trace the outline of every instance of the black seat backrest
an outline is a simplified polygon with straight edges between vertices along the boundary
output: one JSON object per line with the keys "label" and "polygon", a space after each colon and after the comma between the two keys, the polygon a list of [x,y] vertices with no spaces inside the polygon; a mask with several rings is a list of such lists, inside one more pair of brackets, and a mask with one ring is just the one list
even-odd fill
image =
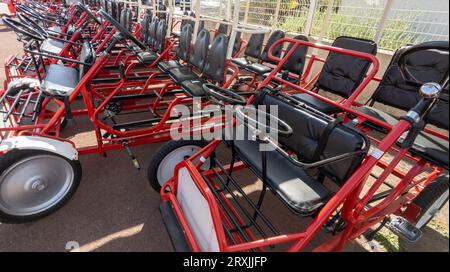
{"label": "black seat backrest", "polygon": [[151,47],[153,47],[156,39],[156,34],[158,26],[159,21],[157,17],[155,17],[157,16],[153,17],[148,30],[149,33],[148,34],[147,45]]}
{"label": "black seat backrest", "polygon": [[117,3],[115,2],[111,1],[109,2],[110,6],[109,5],[110,9],[110,14],[115,20],[119,21],[118,18],[119,17],[117,11]]}
{"label": "black seat backrest", "polygon": [[[181,29],[187,24],[191,22],[193,20],[186,19],[182,19],[180,25],[180,29]],[[184,16],[188,16],[189,14],[189,12],[188,11],[184,11],[183,14]]]}
{"label": "black seat backrest", "polygon": [[88,41],[84,41],[82,47],[80,54],[79,61],[86,63],[91,64],[91,65],[79,64],[78,68],[79,70],[79,78],[81,81],[81,78],[85,75],[95,60],[95,51],[92,46]]}
{"label": "black seat backrest", "polygon": [[425,122],[432,124],[436,126],[444,129],[448,131],[449,129],[449,85],[447,84],[444,88],[436,104],[432,109],[427,115],[425,118]]}
{"label": "black seat backrest", "polygon": [[241,34],[242,36],[241,32],[236,32],[236,36],[233,46],[233,55],[237,54],[240,51],[242,43],[241,40]]}
{"label": "black seat backrest", "polygon": [[108,0],[104,0],[102,3],[102,6],[105,12],[109,14],[110,14]]}
{"label": "black seat backrest", "polygon": [[157,31],[156,36],[154,48],[159,53],[163,53],[163,52],[165,48],[166,27],[166,23],[165,20],[160,20],[159,22]]}
{"label": "black seat backrest", "polygon": [[124,3],[122,2],[116,2],[117,9],[116,13],[117,11],[117,17],[115,19],[119,22],[120,22],[122,13],[122,11],[124,8]]}
{"label": "black seat backrest", "polygon": [[[166,20],[166,13],[164,12],[160,13],[158,13],[158,15],[161,21],[162,20]],[[158,10],[161,11],[166,11],[167,9],[168,8],[164,5],[160,4],[158,7]]]}
{"label": "black seat backrest", "polygon": [[[414,107],[421,98],[418,92],[419,85],[408,84],[403,78],[399,69],[398,60],[408,47],[408,46],[396,51],[379,85],[375,91],[371,99],[372,102],[377,102],[406,111]],[[423,50],[413,53],[407,57],[406,64],[411,72],[421,83],[434,82],[442,84],[448,78],[449,68],[449,55],[448,51],[434,49],[432,50]],[[448,130],[449,128],[449,106],[448,101],[449,95],[448,84],[446,85],[437,103],[425,119],[426,122]],[[430,45],[444,45],[449,46],[449,42],[428,42],[417,46],[429,44]]]}
{"label": "black seat backrest", "polygon": [[204,29],[199,32],[195,43],[192,49],[192,54],[190,58],[190,63],[197,68],[202,71],[205,63],[208,51],[209,44],[210,38],[210,33],[206,30]]}
{"label": "black seat backrest", "polygon": [[[295,153],[300,161],[308,163],[333,157],[343,154],[355,152],[368,149],[369,142],[366,137],[357,131],[341,123],[337,123],[332,130],[318,159],[314,159],[315,153],[324,132],[329,124],[335,121],[332,117],[324,115],[319,115],[305,107],[297,105],[283,97],[271,94],[265,91],[258,91],[255,97],[255,105],[266,105],[267,109],[270,105],[278,105],[278,117],[292,127],[293,131],[293,135],[286,137],[279,137],[278,140],[281,145]],[[342,185],[356,169],[366,154],[363,154],[330,164],[319,169],[322,173],[333,180],[338,184]]]}
{"label": "black seat backrest", "polygon": [[223,23],[219,24],[219,27],[218,27],[216,35],[221,34],[228,35],[228,25]]}
{"label": "black seat backrest", "polygon": [[[285,37],[285,33],[284,32],[280,30],[275,30],[270,36],[262,53],[261,52],[260,60],[264,62],[274,63],[276,62],[270,59],[269,58],[268,53],[273,44],[279,40],[284,38]],[[281,56],[283,49],[283,44],[278,44],[280,45],[276,46],[272,52],[272,55],[276,57],[281,57]]]}
{"label": "black seat backrest", "polygon": [[[330,52],[325,62],[320,75],[316,83],[316,87],[335,94],[348,98],[362,82],[371,64],[369,61],[353,56]],[[377,44],[373,41],[362,39],[342,36],[335,39],[332,46],[371,54],[375,55],[377,51]]]}
{"label": "black seat backrest", "polygon": [[208,77],[206,78],[212,79],[220,83],[223,83],[225,76],[226,56],[228,44],[228,37],[224,34],[218,34],[214,40],[211,45],[203,71],[203,76]]}
{"label": "black seat backrest", "polygon": [[123,8],[120,14],[120,23],[122,26],[128,30],[132,29],[131,28],[131,23],[132,17],[131,19],[132,14],[131,9],[125,8],[124,10]]}
{"label": "black seat backrest", "polygon": [[262,33],[257,33],[251,35],[247,45],[247,47],[244,53],[245,57],[246,56],[260,59],[261,51],[263,46],[264,38],[264,34]]}
{"label": "black seat backrest", "polygon": [[145,13],[142,20],[141,21],[141,37],[142,41],[146,42],[148,38],[148,31],[152,16],[150,14],[146,13]]}
{"label": "black seat backrest", "polygon": [[[299,75],[299,77],[302,75],[304,67],[306,60],[306,55],[309,47],[300,45],[290,57],[284,64],[283,66],[283,70]],[[309,41],[307,37],[303,35],[299,35],[294,37],[295,40]],[[287,46],[286,55],[293,48],[294,44],[290,43],[288,47]]]}
{"label": "black seat backrest", "polygon": [[191,25],[189,24],[185,24],[181,30],[178,47],[176,53],[177,57],[182,60],[186,62],[190,61],[189,60],[190,49],[192,38],[193,29]]}

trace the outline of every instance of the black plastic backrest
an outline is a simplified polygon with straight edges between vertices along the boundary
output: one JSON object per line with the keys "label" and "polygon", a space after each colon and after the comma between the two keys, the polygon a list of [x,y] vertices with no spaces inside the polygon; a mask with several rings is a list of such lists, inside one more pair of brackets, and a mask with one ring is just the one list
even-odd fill
{"label": "black plastic backrest", "polygon": [[181,32],[179,40],[179,44],[177,49],[176,54],[178,58],[187,62],[189,59],[189,55],[192,38],[193,29],[191,25],[189,24],[185,24],[182,29]]}
{"label": "black plastic backrest", "polygon": [[[182,19],[180,25],[180,29],[182,29],[185,25],[189,23],[190,20],[186,19]],[[183,14],[184,16],[188,16],[189,14],[189,12],[188,11],[184,11]]]}
{"label": "black plastic backrest", "polygon": [[228,43],[228,37],[224,34],[218,34],[214,40],[211,45],[205,65],[203,71],[203,76],[208,77],[206,78],[212,79],[220,83],[223,83],[225,76],[226,55],[227,51]]}
{"label": "black plastic backrest", "polygon": [[147,44],[151,47],[153,47],[156,39],[156,33],[159,21],[157,17],[153,17],[148,30],[149,33],[148,34]]}
{"label": "black plastic backrest", "polygon": [[[395,53],[378,87],[372,97],[372,101],[383,103],[383,104],[407,111],[415,106],[421,98],[418,92],[418,86],[413,84],[408,84],[403,78],[399,70],[398,61],[400,57],[408,47],[403,47]],[[448,51],[436,50],[424,50],[413,53],[407,57],[406,64],[411,73],[422,83],[435,82],[442,84],[448,76],[449,68],[449,55]],[[448,130],[449,128],[449,92],[447,83],[437,103],[425,119],[426,122]],[[448,42],[427,42],[427,44],[446,45],[448,46]]]}
{"label": "black plastic backrest", "polygon": [[146,13],[143,17],[142,21],[141,22],[141,37],[142,41],[146,42],[148,38],[148,31],[150,23],[152,17],[150,14]]}
{"label": "black plastic backrest", "polygon": [[[275,63],[273,60],[269,59],[268,53],[273,44],[277,41],[284,38],[285,37],[285,33],[284,32],[280,30],[276,30],[271,34],[261,55],[260,59],[264,62]],[[283,44],[279,44],[281,45],[276,46],[272,52],[272,55],[276,57],[281,57],[283,46]]]}
{"label": "black plastic backrest", "polygon": [[[161,21],[162,20],[166,20],[166,13],[162,12],[164,13],[158,13],[158,15]],[[158,6],[158,10],[161,11],[166,11],[167,9],[168,8],[164,5],[159,4],[161,5]]]}
{"label": "black plastic backrest", "polygon": [[[187,11],[185,11],[186,15],[190,15],[191,17],[195,18],[196,16],[195,12],[191,11],[189,14]],[[195,26],[195,21],[193,20],[188,20],[187,23],[189,23],[192,27],[194,30]]]}
{"label": "black plastic backrest", "polygon": [[226,24],[221,23],[220,25],[219,23],[219,26],[217,30],[217,34],[221,34],[228,35],[228,25]]}
{"label": "black plastic backrest", "polygon": [[198,68],[199,70],[203,70],[204,64],[205,64],[208,51],[209,44],[210,38],[210,33],[206,30],[204,29],[199,32],[196,41],[193,47],[192,54],[190,59],[190,63],[194,66]]}
{"label": "black plastic backrest", "polygon": [[106,13],[110,14],[108,0],[104,0],[102,4],[103,4],[103,8]]}
{"label": "black plastic backrest", "polygon": [[261,51],[263,46],[264,38],[264,34],[260,33],[258,34],[252,34],[248,42],[247,47],[244,53],[245,55],[251,57],[260,59]]}
{"label": "black plastic backrest", "polygon": [[[319,88],[338,95],[348,98],[362,82],[369,68],[371,63],[368,61],[357,57],[331,52],[328,56],[326,60],[316,84]],[[333,43],[332,46],[371,54],[375,55],[377,51],[377,44],[373,41],[362,39],[342,36],[337,38]]]}
{"label": "black plastic backrest", "polygon": [[444,88],[436,104],[428,114],[425,118],[425,122],[432,124],[436,126],[444,129],[449,130],[449,88],[448,83]]}
{"label": "black plastic backrest", "polygon": [[236,36],[233,46],[233,55],[235,55],[241,48],[241,32],[236,32]]}
{"label": "black plastic backrest", "polygon": [[117,16],[115,19],[119,22],[120,22],[121,18],[122,11],[124,8],[124,3],[122,2],[116,2],[117,10],[116,12]]}
{"label": "black plastic backrest", "polygon": [[112,2],[111,0],[110,5],[110,10],[111,14],[110,15],[117,21],[119,21],[118,6],[119,5],[115,2]]}
{"label": "black plastic backrest", "polygon": [[[302,75],[304,67],[306,60],[306,55],[309,47],[300,45],[296,50],[285,63],[283,66],[283,70],[290,71],[288,72],[294,73],[300,76]],[[307,37],[303,35],[298,35],[293,38],[297,40],[308,41]],[[293,48],[294,44],[290,43],[286,51],[286,55]]]}
{"label": "black plastic backrest", "polygon": [[[284,121],[292,127],[293,131],[293,135],[286,137],[278,137],[279,143],[293,152],[297,155],[299,161],[309,163],[313,162],[313,158],[318,145],[325,129],[334,119],[328,116],[321,116],[303,107],[297,106],[286,100],[274,95],[259,91],[255,97],[255,104],[268,106],[273,105],[278,106],[278,118]],[[319,161],[343,154],[355,152],[368,148],[369,143],[365,136],[361,134],[357,131],[343,124],[337,124],[332,131],[324,148],[320,155]],[[361,155],[330,164],[319,169],[324,174],[333,180],[338,184],[342,185],[355,170],[361,162],[365,154]]]}
{"label": "black plastic backrest", "polygon": [[[93,64],[95,60],[95,52],[92,46],[88,41],[84,41],[82,47],[80,54],[79,61],[86,63]],[[79,64],[79,79],[81,80],[82,77],[86,74],[89,69],[91,65],[89,65]]]}
{"label": "black plastic backrest", "polygon": [[131,28],[131,9],[126,8],[122,10],[120,16],[120,22],[122,26],[128,30],[132,29]]}
{"label": "black plastic backrest", "polygon": [[163,53],[163,52],[165,48],[166,27],[166,23],[165,20],[160,20],[158,25],[157,34],[156,32],[155,46],[154,44],[155,50],[159,53]]}

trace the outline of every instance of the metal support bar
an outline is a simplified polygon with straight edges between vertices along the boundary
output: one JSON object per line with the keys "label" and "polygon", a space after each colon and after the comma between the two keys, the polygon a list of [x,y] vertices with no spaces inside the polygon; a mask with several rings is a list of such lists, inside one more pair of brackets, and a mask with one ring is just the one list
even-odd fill
{"label": "metal support bar", "polygon": [[[166,34],[166,38],[169,38],[171,36],[172,32],[172,24],[174,9],[174,0],[169,0],[168,3],[168,21]],[[137,0],[139,1],[141,0]]]}
{"label": "metal support bar", "polygon": [[317,42],[320,43],[322,42],[325,35],[327,31],[331,21],[331,17],[333,9],[334,3],[336,1],[332,0],[329,0],[328,3],[323,25]]}
{"label": "metal support bar", "polygon": [[201,7],[200,2],[202,0],[195,0],[194,11],[196,15],[195,18],[195,22],[193,35],[192,39],[194,44],[196,41],[199,30],[200,20],[200,11]]}
{"label": "metal support bar", "polygon": [[250,1],[252,0],[246,0],[246,6],[244,16],[244,23],[245,25],[248,21],[248,16],[250,5]]}
{"label": "metal support bar", "polygon": [[275,9],[273,21],[272,25],[272,29],[276,29],[278,26],[279,13],[281,4],[281,0],[277,0],[276,7]]}
{"label": "metal support bar", "polygon": [[233,22],[232,29],[229,42],[228,44],[227,59],[231,59],[232,58],[234,45],[237,34],[237,30],[239,22],[240,1],[241,0],[236,0],[235,7],[234,6]]}
{"label": "metal support bar", "polygon": [[315,13],[317,6],[317,0],[311,0],[310,2],[307,19],[304,31],[305,34],[309,36],[311,35],[313,23]]}
{"label": "metal support bar", "polygon": [[389,16],[393,6],[394,0],[386,0],[382,16],[379,23],[374,39],[375,42],[378,43],[381,41],[382,35],[383,32],[386,26],[387,20]]}

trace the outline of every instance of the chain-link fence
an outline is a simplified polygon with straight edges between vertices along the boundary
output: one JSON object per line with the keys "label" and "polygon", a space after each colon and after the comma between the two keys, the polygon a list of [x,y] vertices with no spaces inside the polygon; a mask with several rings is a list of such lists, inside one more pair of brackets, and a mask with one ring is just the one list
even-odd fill
{"label": "chain-link fence", "polygon": [[[339,36],[345,35],[369,39],[375,39],[378,31],[382,31],[379,35],[378,45],[383,49],[394,50],[406,44],[413,44],[433,40],[448,40],[449,34],[448,22],[449,18],[449,4],[447,0],[392,0],[390,8],[385,15],[386,19],[384,27],[380,29],[380,24],[385,10],[386,0],[334,0],[328,26],[324,26],[329,0],[324,0],[241,0],[241,20],[246,19],[248,23],[280,28],[286,31],[307,34],[318,37],[323,31],[323,37],[332,40]],[[312,18],[310,28],[306,29],[308,17]]]}

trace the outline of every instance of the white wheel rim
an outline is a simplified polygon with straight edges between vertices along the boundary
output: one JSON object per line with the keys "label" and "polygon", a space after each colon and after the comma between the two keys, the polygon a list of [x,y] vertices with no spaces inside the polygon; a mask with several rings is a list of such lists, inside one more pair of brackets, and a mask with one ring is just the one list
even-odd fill
{"label": "white wheel rim", "polygon": [[[157,178],[158,182],[162,187],[166,181],[173,177],[174,169],[177,164],[185,160],[199,151],[202,147],[194,145],[187,145],[178,148],[172,151],[164,157],[164,158],[159,164],[157,171]],[[201,170],[207,170],[211,167],[211,162],[209,158],[203,163]],[[195,164],[198,160],[198,158],[192,162]]]}
{"label": "white wheel rim", "polygon": [[432,217],[434,217],[436,213],[437,213],[449,196],[449,190],[448,190],[442,194],[427,210],[419,220],[416,224],[416,227],[420,229],[421,228],[430,221]]}
{"label": "white wheel rim", "polygon": [[5,213],[16,216],[27,216],[37,214],[47,210],[59,203],[69,191],[73,183],[74,175],[74,171],[70,163],[61,157],[50,155],[37,155],[20,160],[8,168],[0,177],[0,209]]}

